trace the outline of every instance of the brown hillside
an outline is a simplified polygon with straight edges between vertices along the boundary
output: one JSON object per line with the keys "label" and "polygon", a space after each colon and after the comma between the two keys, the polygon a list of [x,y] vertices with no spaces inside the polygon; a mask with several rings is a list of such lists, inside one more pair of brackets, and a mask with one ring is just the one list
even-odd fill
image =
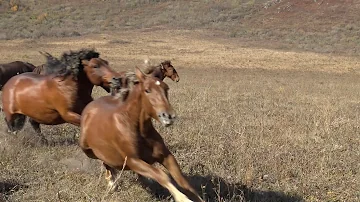
{"label": "brown hillside", "polygon": [[[64,1],[32,1],[16,0],[6,1],[2,0],[0,4],[0,39],[31,38],[38,38],[52,36],[60,37],[86,35],[90,33],[99,33],[123,30],[148,28],[161,29],[185,29],[189,30],[200,29],[221,31],[223,36],[239,39],[242,43],[247,40],[253,46],[259,46],[269,48],[277,48],[358,55],[360,50],[360,18],[357,14],[360,4],[349,0],[256,0],[192,1],[179,0],[171,1],[157,1],[153,0],[145,1],[136,0],[132,1],[117,1],[113,0],[101,1],[90,0],[86,1],[76,1],[72,0]],[[11,10],[14,5],[18,6],[16,11]]]}

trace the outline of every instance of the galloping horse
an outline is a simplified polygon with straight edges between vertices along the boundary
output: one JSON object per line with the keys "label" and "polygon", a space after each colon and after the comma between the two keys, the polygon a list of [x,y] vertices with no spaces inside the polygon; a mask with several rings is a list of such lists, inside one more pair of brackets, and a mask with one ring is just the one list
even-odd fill
{"label": "galloping horse", "polygon": [[[180,78],[177,72],[173,66],[172,67],[171,61],[167,60],[165,60],[158,65],[156,66],[146,65],[148,66],[144,69],[144,73],[149,74],[162,80],[167,77],[173,80],[174,81],[179,82]],[[146,62],[145,60],[145,64],[148,64],[147,60]]]}
{"label": "galloping horse", "polygon": [[87,104],[93,100],[91,95],[94,85],[101,86],[108,92],[110,91],[109,86],[113,79],[114,71],[108,66],[108,62],[100,58],[98,53],[92,50],[83,49],[76,52],[64,53],[59,61],[48,53],[44,54],[47,59],[47,68],[46,75],[41,75],[31,72],[18,75],[11,78],[5,85],[3,89],[2,100],[6,123],[10,132],[15,132],[22,129],[25,123],[26,115],[30,117],[29,121],[36,132],[41,133],[40,124],[53,125],[61,124],[67,122],[80,127],[80,114]]}
{"label": "galloping horse", "polygon": [[[121,101],[114,96],[106,96],[98,98],[87,105],[82,113],[79,143],[80,147],[89,158],[100,159],[107,170],[105,177],[108,182],[109,188],[113,191],[116,187],[116,180],[117,170],[122,169],[131,170],[143,176],[151,178],[170,191],[176,201],[190,201],[188,197],[196,201],[203,201],[184,177],[175,158],[166,146],[160,134],[157,132],[152,123],[152,118],[167,126],[174,123],[175,113],[168,100],[168,85],[158,78],[146,75],[136,68],[135,74],[138,81],[130,90],[128,97],[125,101]],[[174,186],[165,172],[158,168],[150,165],[157,161],[167,168],[171,175],[184,191],[185,195]]]}
{"label": "galloping horse", "polygon": [[10,78],[19,74],[21,74],[25,72],[32,72],[35,68],[35,66],[29,63],[20,61],[16,61],[12,62],[4,64],[0,64],[0,90]]}
{"label": "galloping horse", "polygon": [[[145,67],[143,71],[143,72],[152,76],[160,79],[163,80],[167,77],[171,79],[176,82],[179,82],[180,78],[176,70],[171,63],[171,61],[167,60],[166,60],[162,62],[158,65],[150,65],[148,60],[144,60]],[[118,85],[117,88],[112,88],[111,96],[112,95],[114,95],[122,90],[122,94],[126,94],[126,91],[129,89],[127,85],[127,80],[132,73],[127,71],[117,72],[117,77],[121,83],[121,85]]]}

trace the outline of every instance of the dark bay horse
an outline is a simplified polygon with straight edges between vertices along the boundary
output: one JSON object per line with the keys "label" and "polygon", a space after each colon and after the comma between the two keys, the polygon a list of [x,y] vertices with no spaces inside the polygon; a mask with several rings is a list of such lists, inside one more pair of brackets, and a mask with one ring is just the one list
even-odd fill
{"label": "dark bay horse", "polygon": [[0,90],[10,78],[19,74],[21,74],[27,72],[32,72],[36,67],[32,64],[25,62],[19,61],[16,61],[12,62],[4,64],[0,64]]}
{"label": "dark bay horse", "polygon": [[108,62],[100,58],[98,53],[92,50],[83,49],[76,52],[64,53],[59,60],[47,53],[45,55],[47,59],[46,65],[48,68],[45,75],[41,75],[30,72],[17,75],[11,78],[5,85],[3,89],[2,100],[6,123],[10,132],[15,132],[22,129],[25,122],[26,116],[30,117],[29,121],[36,132],[41,133],[40,124],[53,125],[61,124],[67,122],[80,127],[80,114],[87,104],[93,100],[91,95],[94,85],[101,86],[109,93],[109,86],[112,81],[115,72],[108,66]]}
{"label": "dark bay horse", "polygon": [[145,61],[145,63],[147,67],[144,69],[144,73],[149,74],[162,80],[163,80],[167,77],[171,79],[176,82],[179,82],[180,78],[176,70],[171,63],[171,61],[167,60],[166,60],[157,65],[154,66],[147,63],[149,62]]}
{"label": "dark bay horse", "polygon": [[[79,143],[80,147],[89,158],[100,159],[103,163],[106,169],[106,178],[111,191],[116,190],[116,185],[117,171],[123,169],[128,170],[130,169],[139,174],[157,181],[159,184],[168,189],[176,201],[190,201],[189,199],[196,201],[203,201],[184,177],[175,158],[166,146],[161,135],[157,132],[152,123],[152,118],[167,126],[173,124],[175,117],[175,113],[168,100],[168,85],[156,77],[144,75],[139,68],[135,68],[135,74],[138,82],[131,87],[128,97],[125,101],[121,101],[114,96],[106,96],[98,98],[87,105],[82,113]],[[161,163],[169,172],[178,185],[183,189],[185,194],[182,193],[173,185],[168,176],[163,170],[150,165],[156,162]]]}
{"label": "dark bay horse", "polygon": [[[143,70],[143,72],[147,74],[160,79],[163,80],[167,77],[171,79],[176,82],[179,82],[180,78],[176,70],[171,63],[171,61],[167,60],[166,60],[162,62],[158,65],[150,65],[147,59],[144,62],[145,66]],[[113,95],[120,92],[120,90],[123,90],[122,94],[125,94],[128,89],[127,84],[127,79],[129,75],[125,75],[129,73],[130,73],[131,76],[131,72],[123,71],[117,73],[117,79],[118,77],[122,85],[118,85],[118,88],[112,88],[113,91],[110,93]],[[119,88],[121,87],[122,89]]]}

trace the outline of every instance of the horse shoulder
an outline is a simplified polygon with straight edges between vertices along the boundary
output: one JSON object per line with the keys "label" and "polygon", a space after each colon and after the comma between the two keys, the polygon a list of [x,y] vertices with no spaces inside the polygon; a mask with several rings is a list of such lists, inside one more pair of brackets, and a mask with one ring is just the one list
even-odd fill
{"label": "horse shoulder", "polygon": [[[75,104],[74,100],[76,99],[76,94],[77,92],[75,87],[75,89],[72,87],[61,82],[65,82],[60,80],[59,78],[53,78],[50,76],[45,76],[43,80],[44,84],[41,84],[42,91],[49,102],[50,102],[54,105],[56,105],[56,103],[60,103],[61,106],[67,106],[68,109],[72,108]],[[36,76],[40,76],[42,75],[38,75]]]}

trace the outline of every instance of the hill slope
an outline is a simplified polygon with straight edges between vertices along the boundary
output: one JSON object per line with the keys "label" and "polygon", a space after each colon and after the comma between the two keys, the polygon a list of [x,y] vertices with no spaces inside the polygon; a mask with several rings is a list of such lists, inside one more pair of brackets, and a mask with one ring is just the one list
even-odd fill
{"label": "hill slope", "polygon": [[137,0],[130,1],[108,0],[98,1],[92,0],[82,1],[68,0],[30,1],[20,0],[0,1],[0,39],[29,38],[37,38],[51,36],[59,37],[85,35],[91,33],[100,33],[120,30],[150,28],[159,29],[201,29],[223,31],[223,36],[237,38],[241,41],[253,41],[252,46],[260,46],[268,48],[279,48],[303,50],[328,53],[332,52],[346,54],[358,55],[360,50],[360,16],[355,13],[360,9],[360,4],[350,0],[226,0],[222,1],[212,0],[205,1],[167,0],[149,0],[145,1]]}

